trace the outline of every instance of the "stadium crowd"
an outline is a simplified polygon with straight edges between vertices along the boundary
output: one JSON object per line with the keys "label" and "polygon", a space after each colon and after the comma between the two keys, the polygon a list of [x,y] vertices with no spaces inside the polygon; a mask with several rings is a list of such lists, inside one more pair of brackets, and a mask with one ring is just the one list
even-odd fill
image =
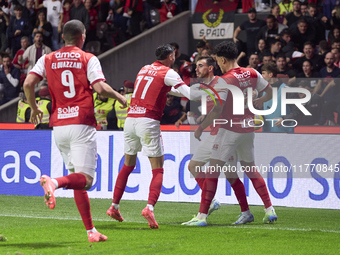
{"label": "stadium crowd", "polygon": [[[252,67],[261,73],[266,72],[269,83],[280,91],[284,86],[305,88],[311,92],[311,99],[305,106],[313,115],[305,117],[297,107],[289,105],[286,116],[277,115],[271,116],[280,119],[296,119],[299,125],[337,125],[340,111],[340,82],[336,78],[340,77],[340,5],[336,6],[295,0],[274,3],[268,16],[263,20],[258,19],[256,8],[249,8],[247,20],[235,29],[233,39],[239,49],[238,64],[243,67]],[[37,59],[42,55],[56,49],[62,45],[58,35],[62,30],[62,25],[70,19],[77,19],[82,21],[87,29],[87,43],[91,46],[91,41],[100,39],[112,47],[141,32],[141,23],[146,29],[155,25],[155,16],[147,16],[158,8],[160,23],[171,17],[168,12],[163,11],[169,9],[174,15],[186,9],[186,1],[168,1],[163,2],[153,1],[113,1],[109,3],[104,1],[86,2],[64,0],[59,17],[50,17],[47,1],[40,3],[29,0],[25,3],[8,7],[4,1],[0,15],[2,25],[7,24],[6,38],[1,38],[1,49],[8,52],[0,52],[0,62],[4,58],[14,56],[12,65],[3,65],[0,71],[0,78],[11,74],[13,79],[4,79],[2,91],[3,95],[0,105],[18,96],[20,87],[27,73],[34,65]],[[203,118],[198,109],[199,103],[189,101],[185,98],[180,98],[169,95],[163,115],[161,124],[198,124]],[[196,63],[201,56],[211,56],[215,59],[212,47],[204,37],[196,44],[196,51],[190,56],[180,52],[179,46],[176,42],[170,43],[176,49],[176,59],[173,69],[178,72],[188,85],[197,82]],[[105,116],[101,115],[99,123],[105,129],[114,130],[123,128],[127,110],[121,110],[115,107],[115,101],[103,99],[95,95],[94,100],[100,102],[95,110],[96,114],[105,111]],[[130,87],[121,87],[120,92],[124,95],[131,95],[133,88],[129,82]],[[238,37],[243,29],[246,34],[246,41],[242,42]],[[299,98],[305,95],[296,93],[288,96]],[[219,68],[216,64],[214,74],[221,75]],[[18,20],[27,20],[27,27],[31,30],[24,28],[25,22],[18,23]],[[53,38],[53,32],[58,34],[57,42]],[[22,25],[21,30],[15,28],[17,23]],[[138,5],[142,5],[143,12],[139,12]],[[98,24],[105,24],[104,32]]]}

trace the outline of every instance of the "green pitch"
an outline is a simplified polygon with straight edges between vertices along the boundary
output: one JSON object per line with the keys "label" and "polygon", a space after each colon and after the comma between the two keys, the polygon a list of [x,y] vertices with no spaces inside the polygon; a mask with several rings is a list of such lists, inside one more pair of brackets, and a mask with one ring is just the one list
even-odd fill
{"label": "green pitch", "polygon": [[[208,227],[195,227],[181,226],[180,223],[190,220],[197,213],[199,205],[195,203],[181,203],[159,202],[155,209],[155,217],[161,227],[157,230],[149,229],[146,220],[140,215],[147,202],[143,201],[122,201],[120,209],[125,222],[117,222],[106,216],[106,211],[111,204],[111,200],[103,199],[91,199],[92,214],[95,227],[102,233],[108,236],[108,241],[99,243],[88,244],[86,232],[79,215],[73,199],[69,198],[56,198],[56,206],[55,210],[49,210],[45,205],[42,197],[0,196],[0,236],[0,255],[43,254],[51,255],[82,254],[177,254],[286,254],[339,254],[340,244],[340,210],[303,209],[280,207],[275,207],[279,220],[273,224],[262,224],[264,214],[262,206],[250,206],[255,218],[255,222],[242,226],[233,227],[229,224],[235,221],[239,213],[239,207],[235,205],[222,205],[221,209],[213,213],[208,219]],[[8,241],[1,241],[5,236]]]}

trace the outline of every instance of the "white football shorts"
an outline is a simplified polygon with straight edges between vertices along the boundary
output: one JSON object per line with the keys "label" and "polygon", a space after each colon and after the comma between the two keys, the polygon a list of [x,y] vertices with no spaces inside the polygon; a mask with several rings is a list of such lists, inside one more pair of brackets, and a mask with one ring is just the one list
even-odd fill
{"label": "white football shorts", "polygon": [[60,151],[64,161],[66,168],[77,173],[82,172],[90,175],[93,179],[97,163],[97,152],[96,131],[95,127],[87,125],[67,125],[65,126],[59,126],[53,127],[55,140],[57,146]]}
{"label": "white football shorts", "polygon": [[130,155],[135,155],[143,149],[143,154],[149,157],[159,157],[164,155],[164,150],[163,143],[161,135],[160,126],[160,122],[156,120],[149,118],[143,117],[139,118],[135,118],[127,117],[124,126],[124,153]]}
{"label": "white football shorts", "polygon": [[211,156],[212,159],[216,159],[224,162],[228,162],[231,158],[235,156],[235,152],[237,154],[237,158],[241,161],[247,162],[249,163],[254,161],[254,132],[246,133],[238,133],[227,130],[223,128],[220,128],[216,136],[215,141],[212,147],[212,151]]}

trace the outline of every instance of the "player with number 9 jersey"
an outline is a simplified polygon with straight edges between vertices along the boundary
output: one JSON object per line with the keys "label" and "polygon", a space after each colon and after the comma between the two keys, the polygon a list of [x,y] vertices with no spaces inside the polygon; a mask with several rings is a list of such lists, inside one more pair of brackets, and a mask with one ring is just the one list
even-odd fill
{"label": "player with number 9 jersey", "polygon": [[80,124],[96,126],[96,121],[94,115],[94,108],[92,96],[93,92],[91,85],[97,82],[105,80],[99,60],[93,54],[87,53],[75,46],[68,46],[44,56],[40,58],[30,73],[36,74],[40,77],[47,77],[50,82],[49,88],[52,99],[52,112],[50,122],[50,126],[61,126],[75,124]]}

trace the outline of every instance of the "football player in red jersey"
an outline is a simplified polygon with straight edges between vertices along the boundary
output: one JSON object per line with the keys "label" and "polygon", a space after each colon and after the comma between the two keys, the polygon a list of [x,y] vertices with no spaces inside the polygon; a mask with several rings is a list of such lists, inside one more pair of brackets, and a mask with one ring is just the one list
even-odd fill
{"label": "football player in red jersey", "polygon": [[63,36],[66,46],[59,50],[43,56],[38,61],[27,77],[24,83],[24,90],[32,110],[31,119],[34,124],[38,124],[42,116],[42,110],[38,108],[34,95],[34,87],[42,78],[47,77],[49,91],[52,98],[52,111],[49,125],[53,127],[56,144],[62,155],[66,168],[74,173],[63,177],[52,179],[46,175],[41,176],[40,182],[45,192],[45,203],[52,210],[55,206],[54,190],[58,188],[74,189],[74,198],[88,234],[89,242],[106,241],[107,237],[96,230],[92,221],[89,198],[86,190],[91,188],[96,167],[97,157],[96,130],[96,122],[94,114],[93,95],[93,87],[99,94],[116,99],[126,107],[126,99],[107,84],[98,58],[81,50],[85,40],[85,27],[79,20],[71,20],[64,25]]}
{"label": "football player in red jersey", "polygon": [[157,229],[159,228],[154,216],[153,210],[160,194],[163,178],[163,172],[164,154],[160,128],[160,121],[166,102],[168,92],[174,88],[186,97],[190,99],[194,94],[175,71],[171,67],[175,60],[175,52],[173,46],[166,44],[158,47],[155,53],[157,60],[153,63],[142,68],[137,75],[134,87],[134,91],[124,128],[124,136],[125,142],[124,146],[125,158],[124,164],[118,175],[115,186],[113,196],[113,202],[106,214],[119,221],[124,221],[119,211],[119,204],[125,189],[128,177],[135,167],[137,158],[137,153],[143,148],[144,155],[148,156],[151,164],[153,176],[150,184],[149,195],[147,205],[143,210],[142,214],[147,220],[150,228]]}
{"label": "football player in red jersey", "polygon": [[[233,100],[237,100],[230,92],[222,105],[216,104],[195,132],[195,138],[200,139],[203,130],[213,123],[214,119],[218,118],[228,120],[228,123],[220,126],[212,147],[212,152],[210,158],[210,166],[214,166],[217,169],[222,169],[225,163],[232,159],[236,153],[240,161],[242,166],[247,172],[256,190],[260,196],[266,208],[265,216],[263,220],[264,224],[278,219],[272,206],[265,182],[261,176],[257,171],[254,162],[254,147],[253,143],[254,137],[254,127],[247,125],[247,119],[254,120],[254,116],[246,106],[244,115],[233,115]],[[266,92],[264,96],[254,100],[254,105],[258,107],[262,107],[263,103],[271,99],[272,95],[272,88],[257,71],[251,68],[245,68],[239,67],[236,61],[237,55],[237,49],[235,44],[229,41],[225,41],[217,45],[215,49],[217,57],[217,62],[223,74],[222,78],[229,84],[233,85],[240,88],[242,83],[242,91],[248,87]],[[211,202],[215,195],[217,186],[217,176],[212,176],[216,178],[206,178],[203,185],[200,213],[190,221],[184,225],[206,226],[206,219]],[[233,224],[244,224],[255,220],[249,209],[243,184],[238,178],[236,173],[228,173],[227,178],[234,190],[238,201],[241,207],[241,214],[238,220]]]}

